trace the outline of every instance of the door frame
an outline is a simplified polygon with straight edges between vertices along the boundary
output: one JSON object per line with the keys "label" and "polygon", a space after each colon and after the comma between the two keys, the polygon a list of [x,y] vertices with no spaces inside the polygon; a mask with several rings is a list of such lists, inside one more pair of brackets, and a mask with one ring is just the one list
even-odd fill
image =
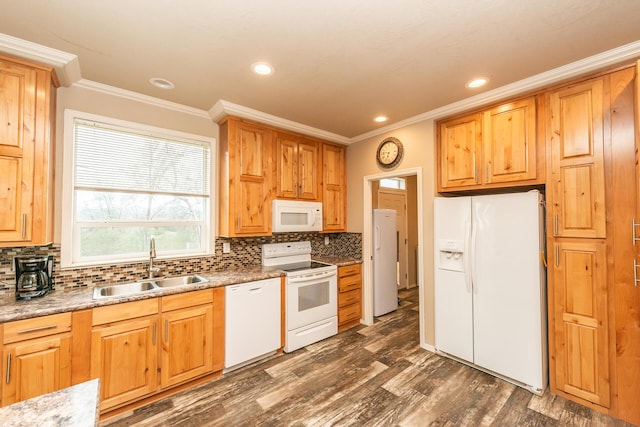
{"label": "door frame", "polygon": [[428,350],[433,348],[425,343],[424,305],[424,290],[425,286],[424,265],[424,246],[423,201],[423,174],[422,167],[417,167],[378,174],[363,176],[363,183],[363,307],[363,323],[367,325],[373,324],[373,280],[372,245],[372,200],[373,182],[385,178],[411,176],[416,175],[417,179],[418,241],[418,268],[419,308],[419,324],[420,346]]}

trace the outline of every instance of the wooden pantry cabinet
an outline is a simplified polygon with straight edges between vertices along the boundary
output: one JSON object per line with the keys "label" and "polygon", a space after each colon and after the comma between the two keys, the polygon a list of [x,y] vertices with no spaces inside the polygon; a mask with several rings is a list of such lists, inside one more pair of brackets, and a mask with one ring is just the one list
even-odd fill
{"label": "wooden pantry cabinet", "polygon": [[361,264],[355,264],[353,265],[338,267],[338,328],[339,332],[359,324],[362,314],[362,287]]}
{"label": "wooden pantry cabinet", "polygon": [[219,235],[226,237],[259,236],[270,235],[272,226],[271,203],[275,193],[275,152],[272,137],[272,130],[268,127],[227,116],[220,124],[220,141],[218,157],[219,189],[218,207],[219,217]]}
{"label": "wooden pantry cabinet", "polygon": [[64,313],[5,323],[2,327],[3,349],[3,360],[1,372],[2,378],[2,406],[4,406],[61,389],[71,385],[71,313]]}
{"label": "wooden pantry cabinet", "polygon": [[305,138],[301,136],[282,132],[276,132],[276,175],[277,179],[276,194],[276,199],[292,199],[310,201],[321,201],[320,195],[321,167],[321,151],[322,143]]}
{"label": "wooden pantry cabinet", "polygon": [[43,66],[18,59],[0,55],[0,138],[0,228],[0,246],[15,246],[38,245],[50,243],[53,237],[53,142],[54,133],[57,78],[52,68]]}
{"label": "wooden pantry cabinet", "polygon": [[544,184],[543,161],[538,159],[544,155],[544,145],[537,142],[537,97],[533,96],[523,99],[509,102],[481,111],[445,120],[437,123],[438,191],[442,192],[524,185]]}
{"label": "wooden pantry cabinet", "polygon": [[640,291],[635,283],[638,248],[633,238],[637,212],[640,175],[636,170],[637,142],[633,138],[638,126],[638,109],[634,110],[634,85],[638,85],[635,68],[625,68],[590,79],[569,84],[546,93],[547,112],[546,117],[548,153],[547,208],[549,367],[551,391],[562,396],[635,424],[640,424],[640,409],[637,398],[640,392]]}

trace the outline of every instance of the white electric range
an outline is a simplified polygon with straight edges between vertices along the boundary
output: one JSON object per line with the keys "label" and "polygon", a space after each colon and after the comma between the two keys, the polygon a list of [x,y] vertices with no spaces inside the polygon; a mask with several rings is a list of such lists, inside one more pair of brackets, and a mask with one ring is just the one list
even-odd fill
{"label": "white electric range", "polygon": [[305,346],[337,334],[337,266],[311,260],[311,243],[307,241],[286,243],[264,244],[262,248],[262,265],[277,268],[286,271],[285,312],[286,334],[284,352],[291,352]]}

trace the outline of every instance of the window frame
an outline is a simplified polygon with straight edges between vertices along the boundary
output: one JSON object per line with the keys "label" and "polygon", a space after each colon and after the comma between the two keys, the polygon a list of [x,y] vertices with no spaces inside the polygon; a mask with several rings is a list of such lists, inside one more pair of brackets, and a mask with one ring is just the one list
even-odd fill
{"label": "window frame", "polygon": [[[215,255],[215,238],[217,226],[216,218],[217,206],[216,191],[217,161],[217,142],[216,138],[182,132],[150,125],[68,109],[64,110],[64,131],[62,168],[63,172],[62,183],[61,236],[61,268],[69,268],[109,264],[133,263],[148,260],[148,257],[129,257],[121,255],[112,255],[97,257],[88,257],[83,261],[74,260],[74,247],[79,243],[80,233],[76,233],[77,225],[83,221],[76,222],[75,215],[75,195],[74,180],[75,166],[74,162],[75,154],[74,128],[76,119],[118,127],[138,133],[146,133],[157,137],[192,142],[203,142],[209,144],[209,197],[206,203],[205,242],[202,252],[181,253],[177,252],[162,254],[162,249],[157,247],[158,259],[167,259],[188,258],[211,255]],[[166,225],[167,221],[158,221],[153,224],[159,226]],[[184,222],[184,225],[195,224],[200,224],[200,221]],[[118,226],[128,225],[124,222],[118,222]]]}

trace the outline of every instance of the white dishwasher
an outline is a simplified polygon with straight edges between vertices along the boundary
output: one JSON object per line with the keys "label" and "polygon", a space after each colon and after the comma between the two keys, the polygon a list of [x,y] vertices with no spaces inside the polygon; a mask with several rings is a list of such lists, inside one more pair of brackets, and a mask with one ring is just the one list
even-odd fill
{"label": "white dishwasher", "polygon": [[225,287],[225,370],[237,368],[274,352],[281,347],[281,300],[280,277]]}

